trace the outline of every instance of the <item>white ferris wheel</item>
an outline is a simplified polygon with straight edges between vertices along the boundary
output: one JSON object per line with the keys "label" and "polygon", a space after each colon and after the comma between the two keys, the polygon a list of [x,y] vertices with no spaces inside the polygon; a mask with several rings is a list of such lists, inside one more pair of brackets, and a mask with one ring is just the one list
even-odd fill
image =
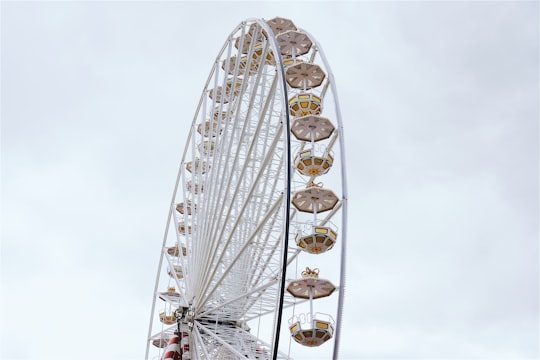
{"label": "white ferris wheel", "polygon": [[343,135],[339,106],[333,76],[320,46],[310,33],[298,28],[289,19],[275,18],[270,20],[250,19],[239,24],[229,36],[217,57],[200,98],[182,157],[165,231],[154,292],[145,359],[269,359],[314,358],[337,358],[338,354],[343,301],[347,205]]}

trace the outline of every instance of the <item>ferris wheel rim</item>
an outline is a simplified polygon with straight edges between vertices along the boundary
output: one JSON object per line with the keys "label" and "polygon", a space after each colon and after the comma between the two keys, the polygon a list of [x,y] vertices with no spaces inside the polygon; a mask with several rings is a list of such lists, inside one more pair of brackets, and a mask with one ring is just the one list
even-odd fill
{"label": "ferris wheel rim", "polygon": [[334,76],[323,49],[318,40],[307,31],[302,29],[309,37],[317,47],[318,51],[325,66],[332,90],[335,106],[336,119],[341,136],[339,143],[340,148],[341,166],[341,187],[342,199],[341,197],[343,215],[341,218],[341,226],[342,230],[341,245],[340,281],[336,323],[336,334],[334,338],[335,344],[333,354],[333,359],[338,359],[342,321],[344,306],[344,301],[346,286],[346,257],[347,253],[346,249],[347,243],[348,195],[345,154],[344,130],[336,82]]}

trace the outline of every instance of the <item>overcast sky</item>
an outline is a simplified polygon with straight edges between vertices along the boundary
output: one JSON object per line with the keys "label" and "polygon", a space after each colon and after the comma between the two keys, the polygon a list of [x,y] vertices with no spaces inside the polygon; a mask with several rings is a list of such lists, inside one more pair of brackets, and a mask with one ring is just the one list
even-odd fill
{"label": "overcast sky", "polygon": [[322,45],[335,76],[345,128],[350,209],[347,280],[341,354],[342,359],[497,359],[535,359],[539,357],[538,170],[539,3],[535,2],[89,2],[1,2],[1,212],[1,359],[143,359],[155,276],[170,197],[187,132],[202,89],[218,51],[233,28],[246,18],[285,16],[314,35]]}

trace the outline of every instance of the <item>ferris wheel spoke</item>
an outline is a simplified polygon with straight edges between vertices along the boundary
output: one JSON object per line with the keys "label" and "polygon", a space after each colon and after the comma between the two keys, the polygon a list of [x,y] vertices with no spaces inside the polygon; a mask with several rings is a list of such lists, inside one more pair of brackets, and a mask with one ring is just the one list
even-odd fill
{"label": "ferris wheel spoke", "polygon": [[[226,269],[225,269],[222,277],[227,274],[231,266],[235,264],[239,258],[243,255],[248,246],[252,243],[254,238],[256,237],[268,220],[273,218],[272,217],[279,208],[282,203],[282,199],[280,196],[278,199],[274,200],[274,204],[271,211],[261,220],[263,221],[257,229],[255,229],[251,236],[246,240],[245,239],[242,248],[238,249],[235,256],[232,260],[227,258],[227,262],[231,265]],[[216,261],[218,262],[223,261],[223,255],[226,254],[227,248],[226,246],[228,246],[235,235],[235,230],[237,227],[238,222],[236,222],[235,225],[231,231],[229,238],[222,251],[221,252],[221,257]],[[252,251],[255,251],[256,247],[254,242],[253,246]],[[214,276],[215,272],[211,275]]]}
{"label": "ferris wheel spoke", "polygon": [[[209,238],[218,238],[217,242],[222,241],[224,224],[230,219],[231,212],[236,208],[234,202],[238,197],[238,193],[246,172],[248,169],[249,162],[245,161],[239,171],[235,171],[238,164],[239,166],[238,155],[242,144],[237,144],[235,160],[230,166],[229,173],[228,182],[218,190],[219,196],[216,196],[216,199],[221,198],[231,199],[229,202],[223,201],[217,205],[219,210],[212,210],[207,212],[207,216],[213,219],[205,222],[213,225],[209,228],[205,229],[203,232],[213,234]],[[249,158],[254,148],[253,145],[261,128],[263,121],[266,104],[261,118],[258,122],[257,128],[252,138],[250,146],[245,157]],[[214,246],[215,241],[206,253],[204,264],[212,264],[217,252],[218,247]],[[236,177],[237,181],[233,194],[228,194],[231,188],[233,177]],[[208,267],[200,273],[204,278],[208,273]],[[280,129],[279,128],[274,139],[279,140]],[[228,212],[223,216],[216,216],[216,214],[222,214],[225,208]],[[221,235],[219,236],[215,233],[221,229]],[[248,200],[250,195],[246,196]],[[264,170],[264,163],[262,167]]]}
{"label": "ferris wheel spoke", "polygon": [[[217,190],[217,195],[214,199],[217,203],[217,199],[224,198],[234,200],[238,194],[238,188],[241,180],[245,174],[248,168],[249,163],[247,160],[242,164],[239,159],[239,154],[246,136],[247,120],[243,125],[242,133],[238,142],[229,146],[228,151],[228,157],[232,156],[232,152],[235,153],[233,162],[220,162],[227,167],[225,172],[226,178],[226,182],[215,182],[214,187],[219,186]],[[260,131],[272,99],[271,95],[263,107],[257,124],[257,128],[254,133],[250,142],[250,146],[245,156],[249,158],[253,151],[255,142]],[[215,236],[216,231],[223,225],[222,222],[213,222],[213,226],[210,230],[213,235]],[[217,212],[222,213],[227,206],[230,212],[232,210],[231,203],[221,202],[219,211]],[[276,79],[274,79],[269,93],[273,93],[275,90]],[[235,191],[232,195],[228,192],[234,187]],[[237,183],[235,188],[232,183],[236,179]],[[228,219],[227,215],[222,219]],[[213,188],[209,191],[215,190]],[[241,164],[241,168],[238,168]]]}
{"label": "ferris wheel spoke", "polygon": [[[264,172],[274,155],[271,150],[266,155],[260,167],[253,183],[250,187],[243,203],[236,205],[239,207],[235,222],[231,227],[230,234],[224,242],[222,246],[216,246],[216,248],[222,251],[216,259],[217,251],[215,251],[214,259],[209,259],[208,265],[211,265],[206,269],[212,270],[209,277],[202,280],[205,285],[202,289],[201,294],[205,294],[211,281],[214,277],[218,268],[215,264],[220,263],[228,248],[231,243],[231,241],[246,209],[252,199],[252,196],[259,183],[263,178]],[[216,242],[219,244],[223,241],[224,233],[224,228],[220,233],[220,234]],[[280,138],[279,136],[275,136],[272,144],[271,149],[275,148]],[[233,206],[231,204],[227,213],[226,218],[230,217]],[[239,181],[237,188],[239,188],[240,183]],[[196,300],[200,301],[200,298]]]}
{"label": "ferris wheel spoke", "polygon": [[200,314],[201,317],[206,316],[229,305],[237,302],[244,299],[253,297],[253,295],[257,295],[256,298],[257,298],[265,291],[269,288],[273,286],[277,283],[277,279],[272,280],[267,283],[246,293],[239,296],[229,301],[214,307],[208,309]]}
{"label": "ferris wheel spoke", "polygon": [[328,214],[325,218],[320,221],[320,225],[326,225],[341,208],[343,204],[343,200],[339,200],[334,207]]}
{"label": "ferris wheel spoke", "polygon": [[[201,341],[205,343],[207,348],[210,359],[218,358],[219,359],[248,359],[267,360],[271,359],[271,355],[270,351],[271,345],[267,342],[261,340],[245,330],[230,324],[221,324],[196,322],[196,326],[197,330],[201,336]],[[282,352],[278,352],[277,359],[288,359],[287,355]]]}
{"label": "ferris wheel spoke", "polygon": [[[202,303],[207,303],[209,298],[213,295],[216,290],[221,287],[223,291],[232,284],[236,284],[244,289],[247,293],[256,286],[250,286],[249,282],[251,274],[256,273],[262,273],[264,269],[255,266],[259,265],[250,261],[246,263],[246,259],[251,259],[253,253],[259,252],[264,253],[270,251],[275,247],[275,243],[270,241],[263,241],[268,237],[264,236],[255,237],[256,233],[260,230],[256,230],[251,238],[254,239],[247,242],[242,250],[231,260],[227,259],[223,263],[227,268],[223,271],[221,276],[213,284],[208,295]],[[277,276],[270,274],[267,277],[270,284],[274,284]],[[277,201],[273,210],[275,215],[275,211],[279,209],[280,201]],[[248,248],[248,243],[251,243],[248,254],[244,253]],[[259,286],[268,286],[260,282]],[[239,279],[246,279],[240,283]]]}
{"label": "ferris wheel spoke", "polygon": [[[240,136],[237,142],[229,142],[230,145],[234,143],[238,144],[242,144],[246,135],[247,125],[250,123],[246,121],[242,121],[243,118],[248,119],[250,114],[253,110],[257,92],[260,89],[264,90],[264,86],[261,86],[261,73],[264,67],[260,67],[256,80],[251,85],[251,91],[247,92],[247,86],[250,81],[242,81],[241,93],[238,98],[248,97],[249,101],[246,106],[247,110],[242,110],[241,106],[243,102],[241,101],[235,102],[235,109],[234,113],[236,114],[233,120],[235,124],[239,123],[243,124],[241,134],[236,134],[237,127],[233,127],[233,131],[230,135],[231,139],[236,139],[236,136]],[[272,101],[272,96],[275,89],[276,79],[275,76],[272,87],[271,85],[270,95],[267,99],[266,104],[261,111],[261,117],[264,117],[268,109],[269,102]],[[220,161],[225,153],[229,157],[231,158],[232,150],[237,149],[231,169],[237,164],[239,147],[235,149],[233,146],[229,146],[227,151],[220,154]],[[220,164],[225,166],[230,167],[230,163],[225,163],[219,161]],[[234,78],[238,77],[237,76],[236,72],[233,77]],[[250,54],[252,50],[250,46]],[[221,107],[224,104],[220,104]]]}
{"label": "ferris wheel spoke", "polygon": [[[204,257],[208,252],[208,244],[201,242],[197,242],[198,257]],[[223,122],[228,120],[219,114],[222,114],[224,104],[220,100],[217,115],[218,125],[218,129],[220,129]],[[236,108],[239,104],[239,102],[228,101],[226,107],[226,114],[229,114],[233,110],[230,108]],[[232,48],[232,43],[229,41],[227,48],[227,62],[226,66],[228,66]],[[236,80],[238,76],[238,66],[235,66],[232,78],[233,82],[232,86],[235,87]],[[211,108],[215,110],[217,103],[217,95],[212,98]],[[216,60],[214,68],[214,73],[219,73],[219,56]],[[197,271],[194,267],[194,276],[192,281],[197,284],[197,277],[200,271]],[[200,225],[205,228],[208,219],[203,217],[200,221]],[[214,89],[218,89],[218,76],[215,76],[214,81]],[[220,160],[223,155],[223,152],[220,152],[218,164],[221,166],[226,163]],[[201,121],[205,121],[206,110],[202,112]],[[214,156],[211,163],[211,167],[215,167],[216,157]],[[226,85],[226,77],[223,77],[222,89],[224,89]],[[212,194],[214,188],[211,186],[211,187],[205,191]],[[242,82],[241,87],[242,91],[245,91],[246,84]],[[210,156],[210,152],[208,152],[205,157],[209,160]],[[241,37],[246,36],[243,27]],[[215,116],[212,116],[210,121],[216,121]],[[214,199],[220,198],[217,195]],[[194,148],[191,152],[195,153]],[[206,103],[207,97],[204,97]],[[212,185],[212,180],[210,184],[205,185]],[[209,128],[212,128],[212,123]],[[225,48],[221,50],[223,52]]]}
{"label": "ferris wheel spoke", "polygon": [[[244,255],[246,250],[251,246],[255,246],[255,239],[260,233],[263,228],[267,223],[270,219],[274,218],[277,211],[283,203],[283,194],[276,199],[274,203],[264,217],[258,221],[258,225],[237,252],[230,262],[228,267],[225,268],[220,276],[215,283],[214,287],[210,289],[208,293],[200,302],[204,304],[208,298],[210,298],[221,284],[223,280],[229,273],[233,267],[238,262],[240,257]],[[249,272],[253,271],[253,269],[248,269]]]}
{"label": "ferris wheel spoke", "polygon": [[[261,249],[253,258],[254,268],[259,270],[251,273],[251,277],[247,282],[250,286],[248,287],[253,288],[259,284],[262,278],[267,272],[273,261],[278,254],[277,252],[279,248],[280,242],[278,241],[271,242],[271,237],[272,233],[268,232],[263,242],[271,246]],[[271,227],[274,227],[278,219],[276,216],[272,220]]]}
{"label": "ferris wheel spoke", "polygon": [[207,350],[206,346],[204,346],[204,342],[197,326],[196,325],[193,329],[192,333],[194,333],[195,334],[194,339],[195,337],[195,341],[192,342],[194,346],[193,353],[197,358],[191,360],[198,360],[198,356],[201,352],[203,354],[204,358],[209,360],[212,359],[209,354]]}
{"label": "ferris wheel spoke", "polygon": [[213,326],[213,329],[208,327],[197,321],[195,324],[200,334],[207,338],[206,343],[214,343],[214,353],[225,353],[228,355],[233,355],[240,358],[246,358],[246,354],[253,354],[255,349],[248,349],[246,345],[252,341],[251,336],[240,329],[232,326],[218,325]]}
{"label": "ferris wheel spoke", "polygon": [[[256,309],[256,307],[260,305],[256,302],[263,300],[253,298],[251,305],[246,309],[245,322],[250,321],[258,318],[262,316],[266,316],[274,313],[275,309],[275,304],[271,304],[269,303],[265,306],[261,306],[261,309]],[[292,297],[287,295],[284,299],[283,309],[292,307],[303,303],[308,302],[308,299],[296,299]],[[265,294],[261,293],[259,294],[261,297]]]}

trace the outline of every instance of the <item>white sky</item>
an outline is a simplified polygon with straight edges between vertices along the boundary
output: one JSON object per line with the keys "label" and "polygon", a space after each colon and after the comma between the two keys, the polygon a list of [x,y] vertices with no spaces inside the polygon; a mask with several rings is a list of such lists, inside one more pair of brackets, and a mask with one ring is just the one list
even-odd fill
{"label": "white sky", "polygon": [[246,18],[287,17],[316,37],[324,49],[336,79],[344,120],[350,201],[348,275],[341,353],[342,359],[469,359],[531,359],[539,357],[538,136],[539,3],[535,2],[121,2],[1,2],[1,153],[2,157],[1,300],[1,359],[143,359],[155,273],[175,174],[196,104],[217,52],[235,26]]}

